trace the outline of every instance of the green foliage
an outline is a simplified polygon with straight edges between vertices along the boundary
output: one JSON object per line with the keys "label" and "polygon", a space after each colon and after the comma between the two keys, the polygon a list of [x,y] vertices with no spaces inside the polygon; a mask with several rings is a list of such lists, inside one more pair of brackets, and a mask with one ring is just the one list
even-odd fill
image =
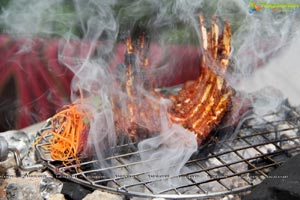
{"label": "green foliage", "polygon": [[[8,4],[9,0],[0,0],[0,15],[1,15],[3,11],[6,7]],[[4,28],[1,24],[0,22],[0,32],[3,32]]]}
{"label": "green foliage", "polygon": [[[187,43],[192,44],[197,44],[197,37],[195,29],[190,23],[177,16],[176,9],[181,9],[175,6],[176,1],[164,0],[155,1],[155,2],[148,0],[120,0],[112,7],[118,24],[120,33],[125,33],[129,31],[134,35],[141,31],[151,34],[150,38],[159,42],[163,41],[168,43],[179,44]],[[78,20],[73,0],[63,0],[62,3],[53,4],[50,9],[46,10],[43,12],[39,21],[38,28],[42,34],[46,34],[49,36],[59,37],[68,34],[81,38],[83,35],[81,24]],[[218,15],[217,8],[220,1],[203,1],[201,8],[196,12],[204,14],[207,19],[216,14]],[[235,23],[232,26],[233,32],[237,29],[242,21],[240,14],[236,8],[232,7],[232,13],[236,13],[234,15],[230,15]],[[9,6],[10,0],[0,0],[0,14]],[[0,32],[7,28],[0,22]],[[47,32],[47,27],[51,27],[49,32]],[[92,13],[88,13],[89,17]],[[157,5],[161,5],[158,8]]]}
{"label": "green foliage", "polygon": [[[41,25],[42,26],[48,26],[48,25],[52,26],[53,30],[53,36],[60,36],[65,34],[66,33],[70,32],[74,34],[74,35],[78,35],[78,29],[76,25],[75,13],[75,9],[71,1],[70,0],[66,0],[63,4],[54,6],[51,11],[52,12],[51,15],[47,9],[43,15],[43,21],[48,22]],[[49,19],[48,18],[47,20],[48,16],[49,16],[55,16]],[[53,11],[55,14],[53,15]]]}
{"label": "green foliage", "polygon": [[2,12],[2,8],[5,8],[9,1],[10,0],[0,0],[0,5],[1,11],[0,12]]}

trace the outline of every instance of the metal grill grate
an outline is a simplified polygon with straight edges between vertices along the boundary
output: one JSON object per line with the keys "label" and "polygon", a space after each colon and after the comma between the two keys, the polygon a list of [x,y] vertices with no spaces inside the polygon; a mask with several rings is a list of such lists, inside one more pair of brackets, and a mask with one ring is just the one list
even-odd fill
{"label": "metal grill grate", "polygon": [[[65,166],[58,162],[52,161],[48,152],[41,147],[46,144],[49,137],[45,136],[44,140],[40,142],[36,149],[41,158],[47,161],[48,168],[58,175],[89,187],[95,188],[128,195],[144,197],[183,198],[204,198],[218,196],[235,193],[247,190],[256,185],[266,178],[273,178],[268,176],[268,172],[274,169],[284,162],[292,156],[300,152],[300,136],[299,132],[300,120],[300,113],[298,109],[285,104],[283,104],[279,112],[260,117],[254,114],[246,118],[240,123],[238,131],[233,139],[229,138],[217,143],[208,145],[202,150],[191,158],[187,163],[179,176],[157,176],[155,171],[161,169],[153,169],[153,171],[141,171],[137,173],[134,169],[143,169],[144,163],[152,161],[140,161],[138,158],[139,152],[135,150],[135,144],[131,143],[118,146],[113,149],[115,153],[111,156],[104,159],[111,165],[108,167],[101,166],[100,160],[81,161],[80,165],[69,165]],[[38,133],[39,136],[44,130],[49,129],[50,125],[48,122]],[[114,174],[114,176],[107,176],[104,174]],[[79,166],[81,170],[77,170]]]}

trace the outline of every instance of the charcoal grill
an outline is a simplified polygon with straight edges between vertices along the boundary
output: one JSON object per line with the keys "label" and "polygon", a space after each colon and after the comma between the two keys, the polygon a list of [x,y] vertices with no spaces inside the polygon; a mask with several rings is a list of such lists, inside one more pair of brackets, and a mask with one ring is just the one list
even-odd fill
{"label": "charcoal grill", "polygon": [[[236,132],[232,136],[218,142],[207,145],[205,153],[201,150],[188,161],[181,173],[177,176],[155,176],[155,171],[161,169],[153,169],[153,171],[144,171],[136,173],[133,169],[138,168],[143,169],[143,163],[152,161],[142,161],[138,159],[132,159],[133,157],[138,158],[139,153],[136,149],[132,150],[136,143],[130,143],[124,144],[114,147],[115,152],[104,160],[110,163],[110,167],[94,167],[102,165],[100,160],[82,160],[80,164],[74,164],[64,165],[59,162],[51,160],[49,152],[42,148],[48,141],[50,137],[46,135],[39,143],[36,147],[38,155],[47,162],[47,167],[55,173],[58,177],[62,177],[83,185],[93,188],[131,196],[148,197],[152,198],[157,197],[179,199],[216,197],[248,190],[260,183],[267,178],[288,178],[286,177],[269,177],[268,173],[296,154],[300,153],[300,140],[299,136],[300,120],[300,109],[285,103],[281,107],[278,112],[260,116],[253,113],[241,121]],[[38,132],[39,137],[45,129],[50,129],[50,120]],[[115,172],[113,177],[106,176],[107,172]]]}

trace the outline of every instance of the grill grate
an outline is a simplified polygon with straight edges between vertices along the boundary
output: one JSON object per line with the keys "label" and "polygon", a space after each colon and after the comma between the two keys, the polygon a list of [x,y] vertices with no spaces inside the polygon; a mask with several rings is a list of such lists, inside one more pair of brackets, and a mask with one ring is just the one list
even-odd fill
{"label": "grill grate", "polygon": [[[83,185],[90,187],[128,195],[144,197],[183,198],[204,198],[218,196],[235,193],[247,190],[260,183],[266,178],[273,178],[268,176],[268,172],[276,168],[292,156],[297,155],[300,151],[300,136],[299,132],[300,124],[300,109],[289,106],[287,103],[281,106],[279,112],[270,114],[262,117],[252,114],[244,119],[239,125],[234,137],[230,137],[214,144],[209,144],[195,155],[186,163],[184,168],[178,176],[156,175],[158,169],[154,169],[150,171],[141,171],[146,162],[151,163],[151,160],[145,161],[139,160],[139,152],[135,148],[135,143],[130,143],[118,146],[114,148],[114,154],[104,159],[110,166],[102,166],[102,162],[98,160],[83,161],[79,164],[63,166],[60,162],[50,160],[49,153],[42,148],[47,142],[50,137],[46,136],[36,147],[39,156],[43,159],[47,161],[47,167],[60,177],[66,178]],[[45,130],[50,128],[49,121],[38,133],[39,136]],[[108,176],[104,174],[114,174],[114,176]],[[138,173],[135,169],[140,169]]]}

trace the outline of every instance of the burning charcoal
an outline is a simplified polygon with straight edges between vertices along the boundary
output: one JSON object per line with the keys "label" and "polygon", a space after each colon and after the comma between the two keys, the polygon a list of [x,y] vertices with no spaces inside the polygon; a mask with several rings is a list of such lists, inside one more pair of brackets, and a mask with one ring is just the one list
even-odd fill
{"label": "burning charcoal", "polygon": [[55,179],[51,177],[46,177],[41,181],[40,185],[40,189],[41,195],[42,197],[47,199],[50,196],[54,194],[62,192],[61,191],[63,186],[62,182],[57,179]]}

